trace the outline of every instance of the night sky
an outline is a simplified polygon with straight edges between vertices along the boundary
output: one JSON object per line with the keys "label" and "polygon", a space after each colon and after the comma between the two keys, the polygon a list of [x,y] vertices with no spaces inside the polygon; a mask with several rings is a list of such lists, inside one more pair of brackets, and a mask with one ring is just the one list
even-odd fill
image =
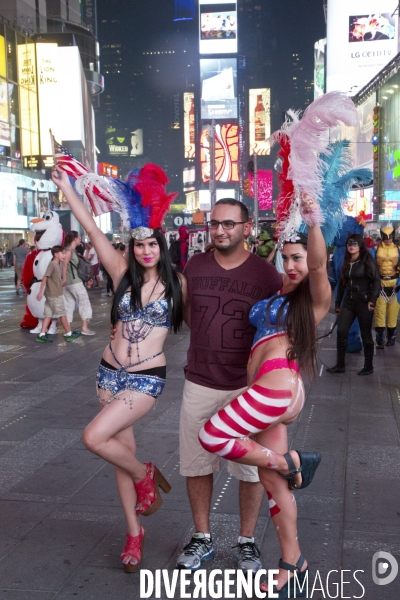
{"label": "night sky", "polygon": [[[282,82],[285,74],[290,76],[291,58],[292,52],[298,52],[301,57],[307,79],[311,80],[313,76],[313,50],[314,42],[326,36],[326,28],[323,7],[323,0],[260,0],[260,4],[269,3],[272,10],[275,30],[276,47],[277,51],[274,58],[276,68],[282,70]],[[115,14],[118,21],[118,35],[123,43],[129,44],[133,51],[139,51],[152,38],[155,43],[158,38],[164,39],[175,31],[177,25],[173,22],[174,12],[174,0],[97,0],[99,31],[101,36],[101,18],[105,15]],[[251,35],[251,31],[247,32],[242,30],[242,35]],[[238,5],[245,5],[243,0],[238,0]],[[103,41],[100,36],[100,46]]]}
{"label": "night sky", "polygon": [[[143,128],[145,140],[145,159],[163,165],[172,177],[181,178],[182,169],[179,149],[168,134],[168,119],[172,114],[174,93],[192,90],[190,86],[195,81],[199,92],[198,31],[196,21],[174,22],[174,0],[97,0],[101,71],[105,77],[105,90],[100,99],[100,108],[96,116],[97,145],[106,156],[105,133],[112,114],[118,122],[117,127]],[[314,43],[327,35],[322,0],[271,0],[238,0],[239,42],[239,58],[246,58],[246,69],[240,73],[242,89],[265,87],[271,87],[271,108],[272,130],[280,128],[286,109],[304,109],[311,96],[305,102],[304,81],[312,82],[314,73]],[[144,54],[149,50],[177,49],[177,61],[160,70],[159,76],[150,70],[148,59]],[[117,75],[103,70],[103,65],[114,62],[107,55],[117,42],[122,45],[121,71]],[[293,53],[298,53],[302,70],[300,76],[303,96],[294,90]],[[182,64],[182,48],[188,48],[186,64]],[[182,81],[187,77],[187,87],[178,84],[180,72]],[[165,157],[165,147],[169,148],[167,163]],[[185,74],[189,61],[193,67]],[[268,163],[263,168],[272,167]],[[241,159],[247,163],[247,157]]]}

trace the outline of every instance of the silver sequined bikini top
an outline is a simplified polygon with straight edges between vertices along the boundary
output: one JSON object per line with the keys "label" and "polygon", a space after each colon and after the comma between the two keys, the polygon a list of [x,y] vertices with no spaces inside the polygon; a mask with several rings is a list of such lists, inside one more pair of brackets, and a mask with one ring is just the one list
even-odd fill
{"label": "silver sequined bikini top", "polygon": [[142,309],[136,306],[133,312],[130,304],[131,298],[131,294],[128,292],[122,296],[118,306],[118,320],[124,322],[139,320],[152,326],[153,327],[165,327],[169,329],[171,326],[171,321],[169,317],[168,303],[166,299],[163,299],[151,301]]}

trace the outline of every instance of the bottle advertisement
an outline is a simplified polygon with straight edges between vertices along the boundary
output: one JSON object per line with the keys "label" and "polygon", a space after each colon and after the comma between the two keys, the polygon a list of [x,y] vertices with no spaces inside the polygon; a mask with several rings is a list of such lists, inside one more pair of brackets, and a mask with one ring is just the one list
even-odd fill
{"label": "bottle advertisement", "polygon": [[270,144],[269,140],[271,133],[270,104],[270,88],[262,88],[260,89],[249,89],[249,151],[250,155],[270,155]]}

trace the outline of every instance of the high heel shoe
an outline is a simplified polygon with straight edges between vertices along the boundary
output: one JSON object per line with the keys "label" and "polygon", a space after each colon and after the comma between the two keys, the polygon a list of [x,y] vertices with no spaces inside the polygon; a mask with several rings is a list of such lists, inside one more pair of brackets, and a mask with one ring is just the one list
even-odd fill
{"label": "high heel shoe", "polygon": [[155,513],[161,506],[163,500],[158,488],[161,488],[165,493],[169,493],[172,487],[159,470],[151,463],[144,463],[146,466],[146,477],[134,485],[137,493],[137,504],[135,508],[136,512],[144,516],[149,516]]}
{"label": "high heel shoe", "polygon": [[[294,577],[290,577],[285,585],[278,591],[274,585],[273,592],[278,594],[277,598],[281,600],[295,598],[306,597],[307,591],[306,586],[304,583],[308,570],[308,566],[303,572],[301,569],[305,561],[304,557],[301,555],[298,560],[296,565],[289,564],[281,560],[279,562],[279,568],[292,572],[296,572],[296,583]],[[265,589],[261,588],[261,591],[265,592]],[[260,584],[265,586],[266,582]]]}
{"label": "high heel shoe", "polygon": [[[124,559],[130,559],[128,563],[123,563],[125,572],[131,573],[137,571],[143,556],[144,535],[145,533],[143,528],[141,525],[140,533],[136,536],[131,536],[128,531],[126,534],[126,543],[123,551],[121,555],[121,560],[124,561]],[[137,561],[134,565],[130,562],[131,558]]]}

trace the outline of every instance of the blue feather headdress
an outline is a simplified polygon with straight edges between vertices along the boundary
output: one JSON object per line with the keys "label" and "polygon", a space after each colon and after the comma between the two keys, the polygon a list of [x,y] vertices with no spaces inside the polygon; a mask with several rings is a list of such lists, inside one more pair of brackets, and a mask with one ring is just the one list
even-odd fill
{"label": "blue feather headdress", "polygon": [[[320,155],[323,179],[322,192],[319,203],[321,212],[324,218],[321,228],[327,246],[330,246],[341,228],[346,217],[343,210],[342,205],[347,199],[349,192],[353,186],[358,185],[361,187],[371,182],[372,178],[372,173],[369,169],[361,168],[352,169],[352,161],[350,143],[348,139],[328,144],[328,153]],[[304,221],[298,230],[306,233],[307,229]]]}

